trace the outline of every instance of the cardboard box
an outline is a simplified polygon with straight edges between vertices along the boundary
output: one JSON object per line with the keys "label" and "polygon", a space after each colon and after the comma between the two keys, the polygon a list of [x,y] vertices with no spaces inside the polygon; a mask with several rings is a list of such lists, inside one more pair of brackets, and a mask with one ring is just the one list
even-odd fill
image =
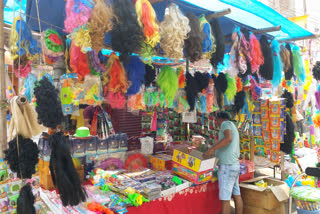
{"label": "cardboard box", "polygon": [[212,178],[212,171],[217,162],[218,159],[216,157],[204,160],[202,156],[204,154],[203,153],[196,150],[192,150],[192,151],[188,153],[188,148],[179,148],[174,150],[173,157],[173,172],[178,175],[196,184],[199,184],[207,182],[211,180]]}
{"label": "cardboard box", "polygon": [[278,207],[274,209],[270,210],[265,209],[261,208],[259,208],[252,206],[248,206],[244,205],[243,213],[248,214],[285,214],[285,205],[284,203],[280,203],[282,204]]}
{"label": "cardboard box", "polygon": [[[252,210],[250,207],[258,208],[259,212],[254,212],[255,214],[260,213],[279,213],[277,212],[271,212],[275,209],[279,209],[283,204],[285,202],[289,199],[289,188],[286,183],[275,179],[270,178],[263,176],[248,180],[240,183],[241,195],[244,202],[244,207],[248,207]],[[273,187],[263,188],[265,187],[259,187],[253,184],[259,180],[263,180],[269,184],[267,185],[273,185]],[[244,211],[244,213],[248,214],[249,212]]]}
{"label": "cardboard box", "polygon": [[150,156],[150,162],[154,170],[160,170],[158,171],[167,170],[171,170],[172,168],[172,156],[163,154],[158,154],[160,155],[154,155]]}

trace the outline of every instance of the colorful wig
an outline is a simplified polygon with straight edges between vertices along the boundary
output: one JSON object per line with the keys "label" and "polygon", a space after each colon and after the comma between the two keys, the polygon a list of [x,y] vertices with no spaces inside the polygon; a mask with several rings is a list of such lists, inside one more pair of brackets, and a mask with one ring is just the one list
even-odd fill
{"label": "colorful wig", "polygon": [[172,3],[170,6],[165,9],[165,13],[164,18],[160,25],[160,38],[161,36],[160,45],[164,51],[166,57],[179,59],[183,57],[183,52],[184,40],[187,39],[187,34],[190,32],[189,19],[183,15],[183,13],[179,10],[178,6]]}
{"label": "colorful wig", "polygon": [[292,47],[293,63],[294,72],[297,78],[299,83],[302,84],[305,82],[306,78],[306,72],[305,70],[303,61],[301,55],[300,47],[296,45]]}
{"label": "colorful wig", "polygon": [[200,28],[203,33],[204,37],[202,41],[202,49],[203,55],[207,58],[211,58],[211,54],[216,51],[216,48],[215,39],[212,34],[211,26],[210,25],[206,19],[205,16],[201,16],[199,19],[200,24]]}
{"label": "colorful wig", "polygon": [[84,25],[76,29],[70,34],[70,38],[75,45],[81,48],[81,52],[85,54],[92,45],[91,37],[90,36],[88,27]]}
{"label": "colorful wig", "polygon": [[80,47],[76,46],[73,41],[71,44],[70,53],[70,67],[72,68],[72,72],[77,73],[79,77],[79,80],[83,80],[85,76],[91,72],[90,69],[88,62],[87,55],[82,52]]}
{"label": "colorful wig", "polygon": [[225,51],[225,47],[224,36],[218,20],[217,18],[213,18],[210,23],[214,38],[215,38],[216,47],[216,51],[212,53],[210,61],[213,67],[216,68],[217,68],[218,64],[221,63],[223,64],[223,62]]}
{"label": "colorful wig", "polygon": [[30,73],[27,77],[24,84],[25,91],[24,94],[28,99],[29,102],[31,102],[34,95],[34,91],[35,83],[37,82],[37,78],[35,74]]}
{"label": "colorful wig", "polygon": [[102,76],[101,75],[106,72],[105,67],[101,64],[100,63],[100,59],[99,61],[98,55],[97,55],[95,50],[92,50],[87,53],[88,58],[91,69],[91,74],[93,70],[94,71],[96,75]]}
{"label": "colorful wig", "polygon": [[200,28],[200,24],[198,18],[194,15],[192,13],[188,13],[187,16],[191,30],[190,31],[187,35],[187,40],[186,38],[184,46],[185,45],[184,49],[187,60],[188,58],[192,63],[201,59],[202,55],[202,48],[201,44],[203,40],[203,33]]}
{"label": "colorful wig", "polygon": [[250,79],[250,88],[251,96],[252,100],[258,100],[261,94],[261,87],[257,84],[256,80],[252,77]]}
{"label": "colorful wig", "polygon": [[243,87],[243,84],[241,78],[237,77],[236,76],[236,80],[237,92],[238,92],[242,91]]}
{"label": "colorful wig", "polygon": [[259,67],[264,64],[264,58],[263,54],[261,50],[260,42],[257,40],[256,36],[252,33],[250,33],[250,40],[249,44],[250,50],[251,61],[252,73],[259,71]]}
{"label": "colorful wig", "polygon": [[264,64],[261,66],[260,67],[259,73],[261,77],[262,77],[266,80],[272,80],[273,78],[273,65],[272,52],[268,38],[264,35],[262,35],[260,39],[261,48],[264,58]]}
{"label": "colorful wig", "polygon": [[157,79],[157,83],[161,90],[165,96],[166,101],[168,106],[170,107],[173,103],[174,98],[177,90],[178,90],[178,78],[174,69],[168,66],[164,66],[161,70],[159,74]]}
{"label": "colorful wig", "polygon": [[65,8],[66,18],[64,22],[65,29],[64,31],[68,33],[70,33],[75,29],[87,23],[91,15],[92,9],[94,6],[94,2],[90,0],[67,0],[66,3]]}
{"label": "colorful wig", "polygon": [[285,73],[290,69],[291,65],[290,55],[290,51],[286,48],[284,44],[283,43],[280,47],[280,52],[281,60],[283,65],[283,69]]}
{"label": "colorful wig", "polygon": [[17,214],[36,214],[36,210],[34,206],[35,200],[35,196],[33,195],[32,188],[29,182],[21,188],[18,199],[17,200],[17,208],[16,210]]}
{"label": "colorful wig", "polygon": [[60,36],[56,31],[52,29],[49,29],[41,33],[41,37],[42,49],[43,55],[44,53],[46,63],[50,64],[54,64],[63,57],[64,53],[64,49],[62,40]]}
{"label": "colorful wig", "polygon": [[[88,23],[89,32],[92,43],[92,49],[96,50],[98,52],[103,48],[104,44],[105,33],[109,32],[112,28],[112,20],[114,16],[112,8],[110,4],[106,4],[104,0],[94,0],[95,4],[94,8],[93,8],[91,16]],[[127,7],[129,6],[128,4]]]}
{"label": "colorful wig", "polygon": [[185,76],[184,71],[181,67],[177,69],[177,73],[179,86],[179,90],[181,88],[183,88],[185,87],[185,83],[186,79]]}
{"label": "colorful wig", "polygon": [[151,4],[148,0],[135,0],[135,7],[138,19],[138,22],[141,28],[143,28],[144,35],[145,39],[145,43],[149,45],[153,48],[160,42],[159,29],[159,27],[157,19],[156,14]]}
{"label": "colorful wig", "polygon": [[236,82],[235,78],[231,77],[227,74],[226,73],[227,85],[227,90],[225,92],[226,97],[229,102],[233,100],[237,92],[237,89]]}
{"label": "colorful wig", "polygon": [[122,109],[124,108],[126,103],[126,99],[124,95],[120,92],[114,93],[109,91],[108,93],[107,91],[107,95],[106,99],[107,101],[111,106],[113,108],[118,109]]}
{"label": "colorful wig", "polygon": [[128,79],[130,82],[131,83],[130,86],[127,91],[127,95],[134,95],[138,93],[139,92],[142,85],[143,83],[144,85],[144,77],[146,72],[144,63],[142,62],[138,56],[131,56],[129,61],[127,62],[129,63],[124,63],[124,67],[127,73]]}
{"label": "colorful wig", "polygon": [[292,53],[291,46],[288,42],[285,46],[288,51],[289,51],[290,57],[290,66],[288,68],[287,72],[285,72],[285,79],[287,80],[291,80],[294,74],[293,63],[293,57]]}
{"label": "colorful wig", "polygon": [[28,59],[29,58],[25,55],[22,56],[14,60],[13,67],[14,65],[14,70],[16,77],[20,78],[21,77],[27,77],[31,70],[32,61]]}
{"label": "colorful wig", "polygon": [[282,76],[282,63],[280,57],[280,45],[278,41],[274,39],[271,44],[273,55],[272,53],[273,63],[273,78],[271,82],[273,86],[273,87],[277,88],[281,82]]}
{"label": "colorful wig", "polygon": [[137,19],[137,15],[132,5],[130,0],[115,0],[113,5],[113,9],[116,17],[113,21],[114,22],[114,26],[111,33],[111,42],[113,51],[117,51],[121,54],[120,57],[120,61],[127,61],[129,54],[134,53],[139,53],[141,49],[141,44],[143,40],[143,33],[141,28],[138,23]]}

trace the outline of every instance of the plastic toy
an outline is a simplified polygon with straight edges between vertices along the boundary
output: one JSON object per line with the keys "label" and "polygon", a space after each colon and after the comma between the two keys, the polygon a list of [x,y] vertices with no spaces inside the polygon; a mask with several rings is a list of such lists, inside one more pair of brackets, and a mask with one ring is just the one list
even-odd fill
{"label": "plastic toy", "polygon": [[176,183],[177,185],[181,185],[182,183],[182,181],[179,177],[175,176],[172,178],[172,181]]}
{"label": "plastic toy", "polygon": [[140,206],[144,203],[142,202],[149,202],[149,200],[144,198],[141,194],[137,193],[132,193],[134,194],[128,194],[128,198],[125,202],[127,203],[128,202],[132,204],[134,206]]}
{"label": "plastic toy", "polygon": [[115,213],[108,208],[96,202],[91,202],[89,203],[85,203],[84,205],[87,209],[91,211],[96,212],[107,214],[113,214]]}

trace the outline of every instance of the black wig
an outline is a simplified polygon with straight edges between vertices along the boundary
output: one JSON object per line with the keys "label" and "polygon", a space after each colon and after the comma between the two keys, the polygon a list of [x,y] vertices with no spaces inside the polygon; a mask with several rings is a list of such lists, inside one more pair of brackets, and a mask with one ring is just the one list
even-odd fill
{"label": "black wig", "polygon": [[[36,143],[35,143],[30,139],[22,137],[24,136],[18,135],[13,140],[9,142],[9,147],[8,149],[4,151],[5,155],[5,158],[10,166],[10,169],[14,172],[16,172],[18,177],[21,178],[30,178],[33,176],[31,175],[35,173],[35,167],[38,162],[38,157],[39,151]],[[17,143],[19,146],[19,156],[18,154],[18,150]]]}
{"label": "black wig", "polygon": [[210,61],[213,67],[216,68],[219,63],[221,63],[223,64],[224,55],[225,51],[225,47],[224,36],[218,20],[217,18],[213,18],[210,23],[213,34],[215,38],[216,46],[216,51],[213,53],[212,53]]}
{"label": "black wig", "polygon": [[75,169],[71,155],[69,146],[66,142],[65,136],[62,132],[58,132],[50,137],[49,143],[51,147],[52,152],[51,153],[50,164],[49,166],[53,183],[57,187],[63,206],[72,205],[70,206],[75,206],[82,202],[86,201],[86,193],[81,184],[79,175]]}
{"label": "black wig", "polygon": [[188,58],[192,63],[201,59],[202,55],[202,47],[203,33],[200,29],[200,25],[199,20],[196,16],[191,13],[188,13],[187,16],[189,20],[189,23],[191,30],[187,35],[187,40],[186,38],[184,46],[185,45],[184,49],[187,60]]}
{"label": "black wig", "polygon": [[228,82],[224,73],[220,72],[217,78],[215,80],[214,73],[212,76],[214,81],[216,92],[217,90],[217,99],[218,105],[221,110],[222,106],[223,100],[223,95],[227,89],[228,85]]}
{"label": "black wig", "polygon": [[245,92],[243,91],[239,91],[239,93],[238,91],[236,95],[235,95],[233,108],[232,108],[235,113],[239,113],[241,109],[242,109],[245,104]]}
{"label": "black wig", "polygon": [[187,101],[190,107],[190,111],[193,111],[195,107],[195,100],[198,92],[197,91],[197,82],[195,78],[188,72],[186,74],[186,85],[185,89],[187,98]]}
{"label": "black wig", "polygon": [[33,195],[31,185],[28,183],[21,188],[19,196],[17,200],[17,214],[36,214],[36,211],[34,205],[35,200],[35,196]]}
{"label": "black wig", "polygon": [[264,58],[264,64],[260,66],[259,74],[266,80],[272,80],[273,78],[273,63],[272,52],[270,44],[267,37],[264,35],[262,35],[260,39],[261,48]]}
{"label": "black wig", "polygon": [[202,92],[202,90],[207,88],[209,84],[209,78],[206,74],[199,72],[195,72],[194,77],[196,81],[196,89],[194,89],[198,92],[196,93],[201,92]]}
{"label": "black wig", "polygon": [[48,79],[47,77],[43,77],[36,85],[34,89],[34,94],[36,98],[36,111],[38,114],[38,120],[39,124],[43,124],[44,126],[52,129],[56,129],[56,128],[60,123],[61,125],[63,115],[62,112],[60,99],[59,94],[59,92],[54,86]]}
{"label": "black wig", "polygon": [[285,101],[287,109],[288,108],[292,108],[294,106],[294,102],[292,93],[288,92],[290,91],[285,90],[281,97],[286,99]]}
{"label": "black wig", "polygon": [[317,61],[312,70],[313,74],[313,76],[316,80],[320,80],[320,61]]}
{"label": "black wig", "polygon": [[113,9],[115,14],[117,18],[115,18],[113,22],[114,24],[113,28],[111,32],[111,36],[112,50],[120,52],[120,60],[123,61],[128,59],[128,55],[132,53],[139,53],[141,49],[141,43],[144,39],[142,30],[138,23],[136,13],[134,9],[130,0],[114,0]]}
{"label": "black wig", "polygon": [[280,150],[288,154],[291,154],[293,149],[294,140],[295,140],[294,128],[294,124],[291,118],[287,112],[286,113],[286,134],[284,136],[284,143],[281,143],[280,146]]}
{"label": "black wig", "polygon": [[291,65],[287,71],[286,73],[285,71],[285,79],[287,80],[291,80],[294,74],[293,61],[293,57],[291,47],[289,43],[287,43],[286,46],[285,46],[290,53],[290,65]]}
{"label": "black wig", "polygon": [[145,86],[148,87],[153,85],[151,84],[155,81],[156,75],[156,73],[155,68],[147,64],[145,64],[145,71],[146,69],[145,76]]}

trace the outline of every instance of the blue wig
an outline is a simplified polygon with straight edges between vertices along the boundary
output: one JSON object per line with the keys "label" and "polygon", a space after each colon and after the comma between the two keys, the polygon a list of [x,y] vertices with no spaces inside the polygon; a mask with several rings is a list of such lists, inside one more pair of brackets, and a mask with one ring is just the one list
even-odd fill
{"label": "blue wig", "polygon": [[202,27],[201,31],[202,30],[204,37],[203,36],[202,47],[203,53],[207,53],[210,52],[215,51],[214,42],[211,27],[210,25],[204,16],[203,16],[199,18],[200,26]]}
{"label": "blue wig", "polygon": [[24,85],[25,90],[26,88],[24,95],[28,98],[29,102],[31,102],[34,94],[34,87],[37,80],[37,78],[35,74],[29,73],[26,79]]}
{"label": "blue wig", "polygon": [[144,82],[144,77],[146,72],[144,63],[142,62],[138,56],[131,56],[129,61],[126,63],[124,63],[124,66],[127,73],[128,79],[131,83],[131,84],[127,91],[127,95],[133,95],[138,93],[141,87]]}
{"label": "blue wig", "polygon": [[274,88],[278,87],[281,82],[282,76],[282,64],[280,56],[280,45],[277,40],[274,39],[271,44],[272,51],[273,65],[273,78],[271,82]]}
{"label": "blue wig", "polygon": [[299,83],[302,84],[305,82],[306,78],[306,72],[305,70],[303,61],[301,56],[301,52],[299,46],[294,45],[292,49],[293,60],[293,64],[294,72],[297,78]]}

